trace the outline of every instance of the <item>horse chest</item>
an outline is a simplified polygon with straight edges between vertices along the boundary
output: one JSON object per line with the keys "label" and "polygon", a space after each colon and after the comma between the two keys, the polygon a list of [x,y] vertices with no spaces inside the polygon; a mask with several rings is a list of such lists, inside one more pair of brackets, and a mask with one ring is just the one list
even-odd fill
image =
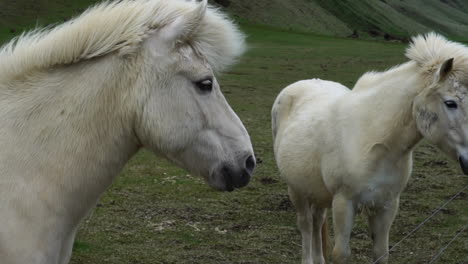
{"label": "horse chest", "polygon": [[357,196],[359,204],[370,207],[384,204],[399,197],[400,194],[406,184],[410,174],[410,170],[411,162],[400,164],[388,162],[378,166],[365,177],[366,179],[362,184]]}

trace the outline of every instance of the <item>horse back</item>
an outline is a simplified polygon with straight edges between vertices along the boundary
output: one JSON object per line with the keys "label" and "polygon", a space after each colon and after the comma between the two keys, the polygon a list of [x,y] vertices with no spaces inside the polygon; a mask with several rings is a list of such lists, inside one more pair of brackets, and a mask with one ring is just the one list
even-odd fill
{"label": "horse back", "polygon": [[275,139],[280,129],[286,125],[285,123],[291,120],[301,112],[319,112],[330,107],[330,104],[343,94],[349,92],[348,88],[336,82],[315,79],[299,81],[288,86],[281,91],[274,102],[272,110],[272,126],[273,138]]}

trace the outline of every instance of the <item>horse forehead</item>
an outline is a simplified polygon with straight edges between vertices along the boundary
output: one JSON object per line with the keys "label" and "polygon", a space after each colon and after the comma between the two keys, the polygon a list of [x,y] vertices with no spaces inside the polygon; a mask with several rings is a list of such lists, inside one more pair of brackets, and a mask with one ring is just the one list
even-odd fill
{"label": "horse forehead", "polygon": [[180,58],[180,62],[182,65],[182,67],[188,67],[187,71],[204,71],[211,70],[211,67],[208,62],[204,57],[204,56],[189,46],[184,46],[186,47],[182,47],[177,50],[178,55]]}
{"label": "horse forehead", "polygon": [[206,64],[209,64],[207,57],[210,56],[205,52],[211,52],[206,50],[198,48],[198,44],[197,46],[196,43],[188,43],[178,48],[179,53],[185,56],[189,57],[194,58],[201,61]]}
{"label": "horse forehead", "polygon": [[454,91],[455,95],[463,98],[468,97],[468,81],[458,80],[456,79],[449,82],[448,87],[449,85],[448,89]]}

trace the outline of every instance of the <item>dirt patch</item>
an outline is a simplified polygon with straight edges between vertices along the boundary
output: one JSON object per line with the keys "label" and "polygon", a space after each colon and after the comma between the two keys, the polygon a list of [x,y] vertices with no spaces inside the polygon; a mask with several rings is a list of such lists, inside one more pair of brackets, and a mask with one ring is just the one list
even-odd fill
{"label": "dirt patch", "polygon": [[[468,200],[468,193],[466,192],[462,192],[454,199],[459,200]],[[444,199],[451,199],[453,195],[448,195],[444,197],[446,198]]]}
{"label": "dirt patch", "polygon": [[441,212],[442,213],[448,215],[456,215],[457,213],[457,211],[455,210],[450,209],[446,208],[444,208],[440,210]]}
{"label": "dirt patch", "polygon": [[423,166],[440,167],[446,167],[444,168],[448,167],[448,162],[444,160],[430,160],[425,162],[424,161]]}
{"label": "dirt patch", "polygon": [[257,226],[253,225],[243,224],[236,224],[228,228],[230,230],[234,232],[241,232],[247,230],[252,230],[257,229]]}
{"label": "dirt patch", "polygon": [[295,211],[294,207],[292,203],[287,195],[274,195],[272,196],[268,197],[262,202],[266,205],[261,209],[268,211]]}
{"label": "dirt patch", "polygon": [[279,181],[275,179],[270,177],[262,177],[264,178],[260,178],[260,182],[265,185],[273,184],[278,182]]}

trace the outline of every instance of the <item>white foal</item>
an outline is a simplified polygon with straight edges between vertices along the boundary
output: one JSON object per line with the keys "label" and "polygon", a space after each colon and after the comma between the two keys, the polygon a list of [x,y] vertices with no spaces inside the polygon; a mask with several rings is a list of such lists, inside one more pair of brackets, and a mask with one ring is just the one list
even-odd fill
{"label": "white foal", "polygon": [[244,38],[235,25],[216,9],[207,6],[207,0],[201,2],[178,0],[121,0],[113,3],[105,2],[87,11],[79,17],[53,29],[26,34],[2,48],[0,56],[0,264],[63,264],[69,262],[74,238],[78,225],[128,160],[142,147],[146,147],[205,179],[214,188],[227,191],[246,186],[256,164],[249,136],[242,123],[225,100],[214,74],[232,63],[244,51]]}
{"label": "white foal", "polygon": [[272,110],[272,123],[275,156],[281,176],[288,185],[290,197],[297,210],[299,228],[302,234],[303,264],[322,264],[326,262],[322,250],[322,236],[320,231],[324,225],[326,208],[332,208],[335,237],[335,244],[332,254],[332,263],[337,264],[348,263],[351,253],[349,241],[356,209],[364,207],[369,214],[369,227],[374,242],[373,249],[374,260],[381,264],[387,263],[389,231],[398,209],[400,194],[406,185],[412,169],[412,153],[416,145],[422,138],[426,138],[451,157],[459,160],[462,170],[468,174],[468,48],[432,33],[425,36],[416,37],[406,53],[411,61],[382,73],[368,73],[361,77],[352,91],[338,83],[316,79],[297,82],[287,87],[278,95]]}

